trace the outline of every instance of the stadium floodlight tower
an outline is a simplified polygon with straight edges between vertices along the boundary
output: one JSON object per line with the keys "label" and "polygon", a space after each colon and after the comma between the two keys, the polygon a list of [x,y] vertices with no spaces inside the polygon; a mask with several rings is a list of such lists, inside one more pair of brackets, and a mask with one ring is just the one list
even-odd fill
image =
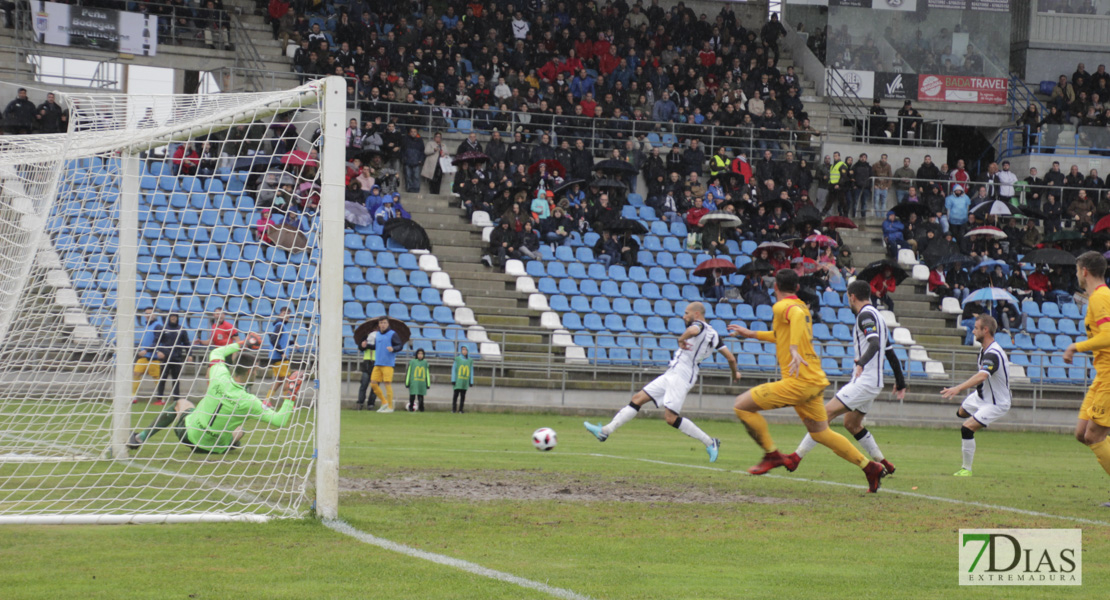
{"label": "stadium floodlight tower", "polygon": [[[70,115],[67,134],[0,137],[0,523],[118,523],[189,522],[337,516],[344,202],[346,83],[332,76],[291,90],[246,94],[157,95],[59,94]],[[196,419],[145,429],[187,401],[197,405],[208,392],[210,355],[223,344],[214,326],[262,334],[263,347],[234,354],[252,357],[255,365],[243,387],[260,399],[258,414],[245,415],[244,433],[236,444],[194,449],[179,441],[211,424]],[[136,450],[127,446],[133,431],[152,432]],[[198,156],[177,149],[190,143],[201,149]]]}

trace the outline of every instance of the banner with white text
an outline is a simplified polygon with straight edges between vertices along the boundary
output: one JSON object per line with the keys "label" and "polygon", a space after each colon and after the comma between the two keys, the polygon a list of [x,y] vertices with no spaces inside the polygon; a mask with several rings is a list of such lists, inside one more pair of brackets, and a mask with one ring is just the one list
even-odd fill
{"label": "banner with white text", "polygon": [[128,54],[152,56],[156,54],[157,44],[158,17],[141,13],[39,1],[34,2],[33,26],[37,42],[55,45],[87,48]]}

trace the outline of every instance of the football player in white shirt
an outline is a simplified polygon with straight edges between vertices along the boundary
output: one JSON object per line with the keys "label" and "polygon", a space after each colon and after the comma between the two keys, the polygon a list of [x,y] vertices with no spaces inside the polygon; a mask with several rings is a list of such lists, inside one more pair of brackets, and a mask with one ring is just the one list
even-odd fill
{"label": "football player in white shirt", "polygon": [[667,423],[689,436],[705,444],[711,462],[716,462],[720,441],[715,438],[711,438],[690,420],[681,416],[682,407],[689,391],[697,380],[700,362],[719,350],[726,359],[735,381],[739,381],[741,377],[734,355],[724,345],[720,335],[705,322],[705,309],[701,302],[692,302],[686,308],[682,317],[688,329],[678,338],[678,346],[666,372],[649,383],[633,396],[629,405],[621,409],[607,425],[585,422],[584,426],[602,443],[618,428],[633,419],[644,404],[651,402],[664,409],[664,418]]}
{"label": "football player in white shirt", "polygon": [[[866,281],[856,280],[848,286],[848,302],[852,311],[857,317],[853,332],[855,366],[852,379],[839,390],[825,405],[830,421],[844,414],[844,426],[876,462],[883,464],[884,476],[894,473],[895,467],[884,456],[871,433],[864,426],[863,422],[876,397],[880,395],[884,387],[884,363],[889,361],[895,377],[894,395],[899,400],[903,399],[907,388],[898,358],[887,344],[887,327],[877,308],[870,303],[871,288]],[[786,469],[794,471],[804,456],[818,444],[807,434],[794,453],[786,457]]]}
{"label": "football player in white shirt", "polygon": [[983,314],[976,319],[972,334],[982,346],[978,361],[978,372],[962,384],[941,390],[942,397],[950,399],[967,389],[972,389],[957,411],[958,416],[966,419],[961,429],[963,467],[953,475],[967,477],[972,475],[972,467],[976,446],[974,435],[976,431],[989,425],[1007,413],[1011,405],[1008,358],[1002,347],[993,339],[999,325],[991,315]]}

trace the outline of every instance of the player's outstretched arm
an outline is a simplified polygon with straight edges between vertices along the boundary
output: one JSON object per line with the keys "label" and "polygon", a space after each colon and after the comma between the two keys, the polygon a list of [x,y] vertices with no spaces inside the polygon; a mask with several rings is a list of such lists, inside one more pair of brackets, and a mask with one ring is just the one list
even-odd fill
{"label": "player's outstretched arm", "polygon": [[721,346],[718,351],[725,357],[733,376],[733,380],[737,382],[741,380],[742,375],[739,370],[737,362],[735,357],[727,347]]}
{"label": "player's outstretched arm", "polygon": [[239,351],[241,347],[239,343],[234,343],[226,346],[214,348],[208,355],[208,361],[210,362],[223,360],[235,353]]}
{"label": "player's outstretched arm", "polygon": [[903,400],[908,389],[899,359],[892,348],[887,348],[885,355],[886,359],[891,366],[895,379],[895,397],[899,400]]}
{"label": "player's outstretched arm", "polygon": [[980,371],[966,381],[956,386],[950,388],[946,388],[941,391],[941,396],[949,400],[965,390],[976,387],[985,381],[989,377],[989,373],[985,371]]}
{"label": "player's outstretched arm", "polygon": [[681,349],[688,350],[689,348],[688,340],[700,334],[702,330],[700,326],[696,325],[690,325],[680,336],[677,343]]}
{"label": "player's outstretched arm", "polygon": [[250,407],[250,416],[276,427],[284,427],[291,421],[293,409],[295,408],[296,402],[294,398],[285,398],[279,409],[275,410],[267,407],[257,397],[247,394]]}
{"label": "player's outstretched arm", "polygon": [[1107,327],[1091,338],[1082,342],[1072,343],[1064,350],[1063,360],[1067,363],[1071,363],[1075,353],[1080,352],[1092,352],[1105,349],[1110,347],[1110,327]]}

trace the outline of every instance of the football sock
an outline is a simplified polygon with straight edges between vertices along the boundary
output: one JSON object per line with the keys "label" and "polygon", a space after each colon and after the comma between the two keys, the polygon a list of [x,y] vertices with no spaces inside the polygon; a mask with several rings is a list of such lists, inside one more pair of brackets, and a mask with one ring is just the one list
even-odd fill
{"label": "football sock", "polygon": [[177,417],[177,412],[172,406],[167,405],[156,417],[148,429],[139,433],[138,437],[140,441],[145,442],[151,436],[158,431],[174,423]]}
{"label": "football sock", "polygon": [[976,447],[976,442],[974,438],[974,431],[966,427],[961,427],[962,443],[962,455],[963,461],[962,468],[971,471]]}
{"label": "football sock", "polygon": [[676,420],[673,425],[677,429],[683,433],[703,443],[704,445],[709,446],[712,444],[712,439],[690,420],[680,416]]}
{"label": "football sock", "polygon": [[390,409],[394,408],[394,395],[392,385],[389,383],[385,383],[385,390],[386,394],[383,398],[383,402],[387,404]]}
{"label": "football sock", "polygon": [[1096,456],[1100,465],[1101,465],[1108,474],[1110,474],[1110,438],[1107,438],[1100,442],[1089,446]]}
{"label": "football sock", "polygon": [[770,435],[767,421],[759,413],[755,412],[746,411],[734,408],[735,413],[744,425],[748,433],[761,447],[767,453],[773,452],[777,449]]}
{"label": "football sock", "polygon": [[865,428],[856,434],[855,433],[855,438],[874,461],[880,461],[884,460],[884,456],[878,446],[877,443],[871,433]]}
{"label": "football sock", "polygon": [[622,408],[607,425],[603,426],[602,431],[606,436],[610,435],[618,428],[635,418],[639,411],[640,407],[632,403],[627,406]]}
{"label": "football sock", "polygon": [[381,388],[379,387],[378,383],[371,383],[371,397],[382,398],[383,408],[389,405],[386,402],[385,397],[382,392]]}
{"label": "football sock", "polygon": [[840,457],[855,464],[861,468],[866,467],[871,461],[851,444],[849,440],[840,434],[830,429],[826,429],[817,433],[811,432],[810,435],[815,441],[829,448]]}
{"label": "football sock", "polygon": [[795,453],[800,457],[804,457],[806,454],[817,446],[817,443],[808,433],[800,443]]}

